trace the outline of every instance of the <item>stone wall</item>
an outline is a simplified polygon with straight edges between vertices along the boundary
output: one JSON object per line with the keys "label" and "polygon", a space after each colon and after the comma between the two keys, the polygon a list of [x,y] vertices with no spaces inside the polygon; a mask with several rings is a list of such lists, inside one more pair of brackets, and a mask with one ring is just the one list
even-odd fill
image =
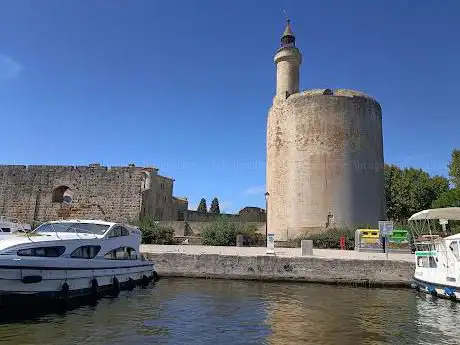
{"label": "stone wall", "polygon": [[240,210],[237,214],[233,214],[223,213],[218,215],[214,215],[209,213],[203,214],[197,211],[191,210],[187,211],[186,221],[199,222],[213,221],[220,217],[226,217],[234,221],[249,222],[265,222],[266,218],[266,214],[264,209],[256,207],[247,206]]}
{"label": "stone wall", "polygon": [[331,259],[308,257],[285,257],[264,255],[260,256],[251,256],[204,254],[199,255],[178,253],[145,253],[147,258],[154,261],[156,269],[160,276],[212,278],[258,280],[270,280],[336,284],[357,284],[367,286],[409,286],[412,278],[415,267],[413,263],[404,261]]}
{"label": "stone wall", "polygon": [[[117,221],[127,221],[138,217],[141,205],[141,186],[143,178],[142,168],[128,167],[114,167],[108,168],[97,165],[87,166],[36,166],[0,166],[0,214],[20,219],[29,222],[33,220],[41,221],[53,219],[81,217],[95,219],[107,219]],[[71,206],[63,203],[63,192],[69,194],[73,199]]]}
{"label": "stone wall", "polygon": [[[0,216],[6,216],[13,217],[25,222],[42,221],[71,218],[100,219],[121,222],[127,222],[137,219],[141,216],[155,217],[162,220],[177,220],[179,212],[185,213],[188,206],[187,198],[173,198],[173,179],[158,175],[158,169],[150,167],[136,167],[132,165],[125,167],[105,167],[98,164],[93,164],[88,166],[50,166],[38,165],[34,166],[12,165],[6,165],[0,166]],[[65,203],[71,199],[71,203]]]}
{"label": "stone wall", "polygon": [[[185,236],[199,236],[203,228],[209,225],[211,223],[208,221],[199,222],[197,221],[160,221],[159,223],[163,226],[172,227],[175,232],[174,236],[182,237]],[[245,225],[254,225],[257,229],[259,233],[265,234],[265,222],[244,222]]]}

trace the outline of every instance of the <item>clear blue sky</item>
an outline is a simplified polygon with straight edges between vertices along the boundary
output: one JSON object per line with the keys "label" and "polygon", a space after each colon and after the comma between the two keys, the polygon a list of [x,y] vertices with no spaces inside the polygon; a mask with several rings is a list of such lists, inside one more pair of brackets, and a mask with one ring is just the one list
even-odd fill
{"label": "clear blue sky", "polygon": [[0,116],[2,131],[0,164],[58,164],[81,165],[97,162],[107,165],[156,165],[162,174],[176,178],[174,194],[189,197],[192,207],[203,197],[219,197],[224,211],[236,211],[245,205],[264,206],[266,117],[275,89],[275,67],[272,59],[284,26],[284,7],[290,14],[298,45],[304,56],[301,72],[301,88],[353,88],[375,96],[382,106],[383,117],[385,162],[420,167],[433,174],[447,174],[446,166],[452,149],[460,146],[459,131],[458,83],[460,79],[460,0],[433,1],[383,0],[274,1],[142,0],[67,0],[0,0]]}

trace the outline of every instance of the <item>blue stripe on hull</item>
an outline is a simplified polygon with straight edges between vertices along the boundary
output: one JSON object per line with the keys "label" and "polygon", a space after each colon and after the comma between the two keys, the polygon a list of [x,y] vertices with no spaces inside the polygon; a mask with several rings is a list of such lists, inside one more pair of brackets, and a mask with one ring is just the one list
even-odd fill
{"label": "blue stripe on hull", "polygon": [[[446,285],[429,282],[413,277],[415,288],[419,290],[423,289],[431,294],[441,298],[449,299],[453,299],[460,302],[459,298],[456,297],[455,292],[460,293],[459,288],[450,285]],[[438,294],[436,290],[437,289],[443,290],[444,294]]]}

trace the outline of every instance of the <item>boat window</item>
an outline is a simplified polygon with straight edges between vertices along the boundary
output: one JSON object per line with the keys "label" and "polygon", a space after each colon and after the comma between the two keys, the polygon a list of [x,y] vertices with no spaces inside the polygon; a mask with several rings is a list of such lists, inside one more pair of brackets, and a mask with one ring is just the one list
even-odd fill
{"label": "boat window", "polygon": [[76,249],[71,253],[70,257],[74,258],[78,258],[91,259],[93,258],[97,255],[101,248],[101,246],[93,246],[89,245],[87,246],[82,246]]}
{"label": "boat window", "polygon": [[104,257],[105,259],[114,260],[137,260],[138,256],[135,249],[128,247],[121,247],[114,249],[105,254]]}
{"label": "boat window", "polygon": [[452,241],[449,246],[449,247],[453,254],[456,258],[458,260],[460,259],[458,243],[458,241]]}
{"label": "boat window", "polygon": [[437,263],[435,258],[432,256],[419,256],[417,259],[417,263],[418,267],[432,268],[436,268],[437,267]]}
{"label": "boat window", "polygon": [[90,223],[62,222],[57,222],[55,223],[45,223],[39,226],[34,232],[39,233],[63,232],[84,233],[90,233],[102,235],[107,231],[110,225]]}
{"label": "boat window", "polygon": [[114,237],[127,236],[129,235],[129,231],[125,228],[121,226],[117,226],[113,228],[108,237],[110,238]]}
{"label": "boat window", "polygon": [[11,229],[9,228],[1,228],[1,231],[4,232],[11,232]]}
{"label": "boat window", "polygon": [[19,250],[17,251],[17,255],[20,256],[29,256],[50,257],[58,257],[62,255],[65,251],[65,247],[63,246],[55,246],[51,247],[48,247],[30,248]]}

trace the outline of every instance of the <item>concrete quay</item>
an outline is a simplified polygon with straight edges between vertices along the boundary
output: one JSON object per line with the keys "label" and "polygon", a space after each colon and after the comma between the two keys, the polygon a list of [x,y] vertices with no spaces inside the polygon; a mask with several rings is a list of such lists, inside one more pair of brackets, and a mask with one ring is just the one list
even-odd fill
{"label": "concrete quay", "polygon": [[185,245],[141,245],[141,252],[149,259],[154,261],[159,276],[231,279],[259,280],[264,281],[289,281],[332,284],[348,284],[372,287],[384,286],[391,287],[409,287],[415,268],[415,261],[412,254],[389,253],[388,258],[382,253],[375,253],[320,249],[313,249],[313,256],[301,256],[301,248],[275,248],[275,254],[266,254],[266,249],[258,247],[224,247]]}

